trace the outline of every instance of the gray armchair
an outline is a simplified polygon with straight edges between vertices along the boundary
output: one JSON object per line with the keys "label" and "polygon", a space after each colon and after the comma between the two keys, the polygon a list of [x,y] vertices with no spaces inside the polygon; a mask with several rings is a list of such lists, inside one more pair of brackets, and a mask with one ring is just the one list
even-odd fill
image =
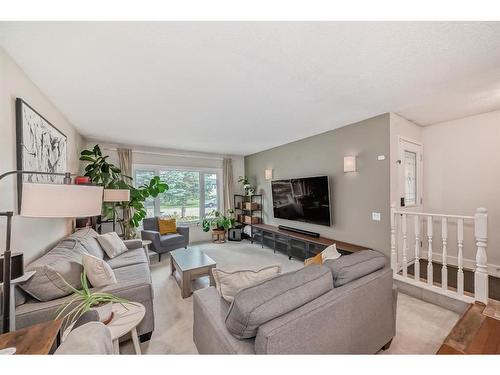
{"label": "gray armchair", "polygon": [[152,242],[150,249],[159,254],[159,260],[161,260],[161,255],[182,247],[187,248],[189,241],[189,227],[185,226],[177,226],[177,233],[172,234],[160,235],[158,224],[158,217],[148,218],[143,220],[143,229],[141,232],[141,236],[143,240],[151,240]]}

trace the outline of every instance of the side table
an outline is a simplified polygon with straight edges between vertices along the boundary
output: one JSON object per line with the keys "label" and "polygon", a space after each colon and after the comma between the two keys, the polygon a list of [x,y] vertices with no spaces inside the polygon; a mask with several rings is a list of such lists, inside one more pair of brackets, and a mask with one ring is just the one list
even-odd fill
{"label": "side table", "polygon": [[142,244],[145,251],[146,256],[148,261],[148,264],[150,264],[149,249],[149,245],[153,244],[151,240],[142,240]]}
{"label": "side table", "polygon": [[141,351],[137,331],[137,327],[143,319],[145,315],[145,308],[142,304],[133,302],[135,303],[128,303],[123,305],[118,303],[113,303],[112,312],[113,310],[113,317],[111,321],[107,326],[111,332],[111,337],[113,342],[114,354],[119,354],[119,339],[130,332],[131,334],[134,347],[136,354],[141,354]]}
{"label": "side table", "polygon": [[15,347],[16,351],[15,354],[21,354],[40,355],[49,354],[51,348],[58,337],[62,324],[62,320],[59,319],[36,324],[29,327],[7,333],[0,335],[0,349],[11,347]]}

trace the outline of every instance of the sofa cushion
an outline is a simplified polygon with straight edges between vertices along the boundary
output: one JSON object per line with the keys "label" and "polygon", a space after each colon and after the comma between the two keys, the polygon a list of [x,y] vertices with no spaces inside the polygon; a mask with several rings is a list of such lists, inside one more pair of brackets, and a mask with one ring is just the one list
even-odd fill
{"label": "sofa cushion", "polygon": [[167,246],[172,244],[181,243],[184,241],[184,237],[181,235],[177,233],[173,234],[160,235],[160,241],[162,245],[163,246]]}
{"label": "sofa cushion", "polygon": [[102,235],[97,235],[97,239],[99,243],[109,258],[113,258],[129,250],[123,241],[116,232],[110,232]]}
{"label": "sofa cushion", "polygon": [[261,268],[257,270],[241,270],[230,272],[216,268],[211,270],[216,283],[216,287],[223,299],[229,302],[233,301],[235,296],[240,290],[280,274],[282,268],[278,265],[274,265]]}
{"label": "sofa cushion", "polygon": [[226,318],[226,328],[238,339],[255,337],[259,326],[305,304],[327,292],[333,288],[332,276],[329,268],[319,265],[312,265],[293,272],[278,276],[242,290],[236,295]]}
{"label": "sofa cushion", "polygon": [[116,278],[113,271],[109,265],[105,261],[94,256],[89,254],[83,254],[83,265],[86,272],[86,275],[92,287],[101,287],[113,284],[116,284]]}
{"label": "sofa cushion", "polygon": [[333,260],[325,260],[324,265],[330,268],[333,276],[333,282],[335,287],[339,287],[350,282],[365,276],[384,267],[386,263],[386,257],[382,254],[376,251],[370,250],[363,250],[347,255],[341,256],[340,258]]}
{"label": "sofa cushion", "polygon": [[102,248],[97,240],[98,233],[91,228],[86,228],[79,230],[65,238],[69,240],[73,239],[80,241],[83,247],[89,254],[101,259],[105,258],[104,257],[104,252]]}
{"label": "sofa cushion", "polygon": [[[151,284],[151,277],[149,267],[147,263],[141,263],[139,264],[135,264],[118,268],[113,270],[118,284],[124,284],[128,283],[139,284]],[[108,289],[109,287],[104,288]]]}
{"label": "sofa cushion", "polygon": [[107,262],[112,269],[116,269],[118,268],[136,264],[145,263],[147,264],[148,262],[143,248],[139,248],[137,249],[129,250],[126,252],[121,254],[114,258],[110,259],[106,259]]}
{"label": "sofa cushion", "polygon": [[77,289],[81,288],[80,276],[83,270],[82,263],[82,255],[87,253],[80,242],[73,239],[65,239],[54,248],[44,255],[27,266],[25,271],[35,271],[35,274],[26,282],[19,286],[29,294],[40,301],[48,301],[69,295],[72,291],[61,278],[62,277],[68,284]]}

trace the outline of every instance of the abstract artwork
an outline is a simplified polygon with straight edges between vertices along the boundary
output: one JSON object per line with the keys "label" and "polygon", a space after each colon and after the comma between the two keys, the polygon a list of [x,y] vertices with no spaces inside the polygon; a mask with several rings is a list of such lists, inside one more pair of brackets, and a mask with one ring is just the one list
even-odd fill
{"label": "abstract artwork", "polygon": [[[67,137],[35,110],[20,98],[16,98],[16,127],[17,149],[17,169],[28,171],[58,172],[63,173],[67,171]],[[62,183],[63,176],[33,175],[27,174],[18,176],[18,202],[20,210],[22,186],[22,182],[51,183]]]}

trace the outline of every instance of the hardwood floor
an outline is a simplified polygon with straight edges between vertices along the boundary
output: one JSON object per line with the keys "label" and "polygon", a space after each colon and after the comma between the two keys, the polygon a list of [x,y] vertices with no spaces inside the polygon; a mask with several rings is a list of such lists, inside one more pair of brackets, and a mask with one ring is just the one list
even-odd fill
{"label": "hardwood floor", "polygon": [[500,320],[488,316],[483,313],[486,307],[485,305],[478,303],[471,305],[454,327],[437,353],[438,354],[500,354]]}

